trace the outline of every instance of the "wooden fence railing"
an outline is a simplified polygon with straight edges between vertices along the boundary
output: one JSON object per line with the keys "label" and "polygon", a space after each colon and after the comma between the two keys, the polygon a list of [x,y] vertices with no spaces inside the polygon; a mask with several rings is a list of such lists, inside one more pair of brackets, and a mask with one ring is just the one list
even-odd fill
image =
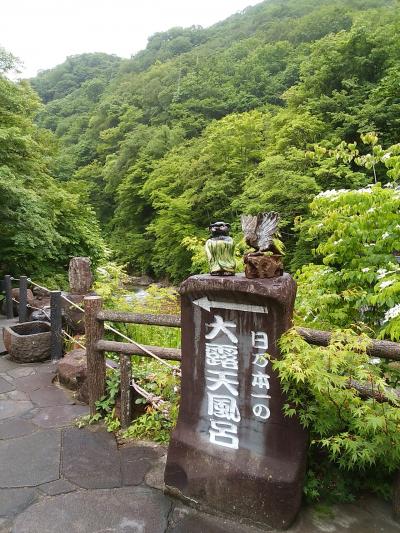
{"label": "wooden fence railing", "polygon": [[139,314],[106,310],[102,310],[103,304],[102,298],[98,296],[89,296],[84,298],[85,322],[86,348],[88,371],[88,382],[90,414],[94,415],[96,411],[96,402],[105,394],[105,374],[106,370],[105,357],[105,352],[111,352],[118,353],[120,361],[121,397],[121,426],[124,428],[129,426],[132,420],[131,407],[131,385],[132,373],[130,355],[137,355],[148,357],[155,356],[163,360],[171,360],[180,361],[181,353],[179,349],[142,345],[126,342],[109,341],[104,339],[104,322],[132,323],[170,327],[180,327],[180,317],[173,315],[161,315]]}
{"label": "wooden fence railing", "polygon": [[[129,356],[136,355],[147,357],[157,357],[164,360],[181,361],[181,353],[180,349],[141,345],[130,342],[119,342],[104,339],[104,322],[113,322],[141,324],[181,328],[180,316],[172,315],[162,315],[140,314],[108,310],[102,310],[103,303],[101,298],[97,296],[89,296],[84,299],[85,313],[86,346],[88,365],[90,410],[93,415],[96,410],[95,403],[105,394],[105,352],[114,352],[120,354],[121,386],[121,427],[127,427],[131,421],[131,364]],[[389,341],[372,340],[366,351],[372,357],[377,357],[394,360],[400,360],[400,344]],[[296,328],[298,333],[310,344],[325,346],[329,344],[331,333],[326,331],[315,330],[307,328]],[[372,394],[366,388],[352,380],[349,386],[358,390],[361,395],[368,397]]]}

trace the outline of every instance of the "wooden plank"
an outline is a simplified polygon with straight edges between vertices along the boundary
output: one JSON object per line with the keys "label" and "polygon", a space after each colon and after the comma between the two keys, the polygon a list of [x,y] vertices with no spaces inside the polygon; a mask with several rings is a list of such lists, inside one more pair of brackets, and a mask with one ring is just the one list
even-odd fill
{"label": "wooden plank", "polygon": [[97,346],[99,340],[103,337],[104,331],[104,325],[102,321],[97,320],[97,316],[102,307],[102,298],[97,296],[88,296],[84,298],[85,320],[86,347],[88,376],[88,385],[90,414],[93,416],[96,412],[96,408],[95,404],[105,393],[105,374],[106,370],[104,354],[102,350]]}
{"label": "wooden plank", "polygon": [[179,316],[175,315],[164,315],[142,314],[108,310],[103,310],[98,313],[97,320],[105,321],[129,323],[164,326],[169,327],[181,327],[181,321]]}
{"label": "wooden plank", "polygon": [[[127,355],[138,355],[146,357],[151,357],[150,355],[134,344],[130,343],[124,343],[115,341],[99,340],[97,343],[97,350],[120,353]],[[149,350],[162,359],[168,360],[181,361],[181,350],[173,348],[169,348],[154,346],[142,345],[148,350]]]}

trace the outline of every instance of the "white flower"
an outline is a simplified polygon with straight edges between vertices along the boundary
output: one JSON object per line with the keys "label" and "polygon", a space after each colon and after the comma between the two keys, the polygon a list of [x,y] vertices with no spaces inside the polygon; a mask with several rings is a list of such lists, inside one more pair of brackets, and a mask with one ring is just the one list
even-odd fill
{"label": "white flower", "polygon": [[344,240],[340,238],[340,239],[336,241],[335,240],[333,244],[335,245],[339,244]]}
{"label": "white flower", "polygon": [[363,188],[358,189],[354,192],[365,193],[371,193],[372,191],[373,184],[370,184]]}
{"label": "white flower", "polygon": [[372,207],[370,208],[365,212],[370,213],[371,213],[375,211],[375,209],[376,208]]}
{"label": "white flower", "polygon": [[367,267],[365,268],[360,269],[363,270],[361,271],[365,273],[370,271],[370,268]]}
{"label": "white flower", "polygon": [[384,277],[388,274],[388,272],[387,270],[382,268],[383,269],[378,269],[377,272],[377,279],[380,279]]}
{"label": "white flower", "polygon": [[391,235],[387,232],[386,232],[382,235],[382,239],[385,239],[389,237]]}
{"label": "white flower", "polygon": [[390,158],[391,156],[391,152],[388,152],[386,153],[382,156],[381,161],[384,161]]}
{"label": "white flower", "polygon": [[385,281],[380,284],[380,288],[383,289],[390,286],[394,283],[394,280],[389,280]]}
{"label": "white flower", "polygon": [[334,199],[337,196],[343,193],[349,192],[348,190],[344,189],[337,190],[335,189],[330,189],[332,190],[321,191],[317,196],[317,198],[330,198]]}
{"label": "white flower", "polygon": [[376,365],[381,363],[381,359],[377,357],[373,358],[372,357],[369,361],[370,364]]}
{"label": "white flower", "polygon": [[386,312],[383,321],[383,323],[385,323],[394,318],[395,318],[400,315],[400,304],[397,304]]}

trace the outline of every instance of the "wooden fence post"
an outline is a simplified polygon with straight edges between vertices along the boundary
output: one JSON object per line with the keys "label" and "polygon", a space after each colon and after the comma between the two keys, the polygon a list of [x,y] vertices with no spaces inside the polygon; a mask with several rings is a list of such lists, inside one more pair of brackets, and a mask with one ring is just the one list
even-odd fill
{"label": "wooden fence post", "polygon": [[121,404],[120,408],[121,416],[121,426],[124,430],[130,425],[132,417],[131,410],[131,389],[130,385],[131,379],[131,361],[130,356],[125,355],[121,354],[119,358],[120,364],[120,374]]}
{"label": "wooden fence post", "polygon": [[13,317],[13,309],[12,290],[11,275],[6,275],[4,278],[4,284],[6,300],[6,315],[7,319],[12,319]]}
{"label": "wooden fence post", "polygon": [[96,408],[95,404],[105,393],[105,377],[106,367],[105,363],[104,352],[97,349],[97,342],[103,337],[104,331],[104,325],[103,321],[98,321],[97,316],[98,312],[102,309],[102,298],[98,296],[88,296],[84,298],[85,320],[86,351],[87,357],[89,404],[91,417],[96,413]]}
{"label": "wooden fence post", "polygon": [[61,295],[61,291],[50,291],[50,311],[51,333],[51,357],[52,361],[56,361],[61,359],[63,350],[62,323]]}
{"label": "wooden fence post", "polygon": [[27,276],[20,276],[19,283],[19,302],[18,307],[19,323],[27,322]]}

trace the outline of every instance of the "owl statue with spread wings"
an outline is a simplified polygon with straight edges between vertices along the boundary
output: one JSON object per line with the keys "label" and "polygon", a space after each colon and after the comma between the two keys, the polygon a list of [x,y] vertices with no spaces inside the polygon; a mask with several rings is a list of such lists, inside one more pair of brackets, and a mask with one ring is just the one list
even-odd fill
{"label": "owl statue with spread wings", "polygon": [[255,250],[244,255],[245,271],[245,275],[249,278],[267,278],[276,277],[283,274],[283,270],[282,266],[283,244],[279,238],[278,224],[279,220],[279,215],[276,212],[260,213],[256,215],[241,215],[241,222],[246,244]]}

